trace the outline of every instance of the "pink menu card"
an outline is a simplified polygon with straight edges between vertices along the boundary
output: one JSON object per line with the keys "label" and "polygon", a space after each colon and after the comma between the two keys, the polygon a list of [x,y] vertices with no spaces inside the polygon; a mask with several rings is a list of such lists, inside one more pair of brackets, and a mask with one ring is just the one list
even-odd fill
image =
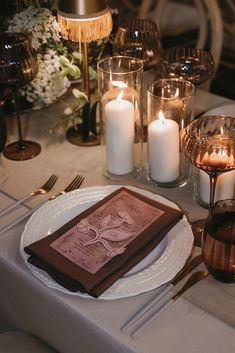
{"label": "pink menu card", "polygon": [[127,245],[139,236],[144,236],[143,231],[165,213],[162,209],[157,208],[136,197],[123,189],[123,190],[80,221],[49,245],[72,262],[92,274],[94,274],[99,270],[114,257],[125,252]]}

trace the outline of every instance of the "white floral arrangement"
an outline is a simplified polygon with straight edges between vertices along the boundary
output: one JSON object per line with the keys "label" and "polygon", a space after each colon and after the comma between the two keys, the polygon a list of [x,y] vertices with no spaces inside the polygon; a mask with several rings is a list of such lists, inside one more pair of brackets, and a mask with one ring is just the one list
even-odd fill
{"label": "white floral arrangement", "polygon": [[42,44],[46,44],[51,41],[55,43],[61,40],[60,30],[59,25],[55,17],[49,9],[40,7],[29,6],[29,7],[22,11],[16,14],[12,20],[10,20],[10,24],[7,31],[16,32],[26,32],[32,35],[32,45],[36,50],[40,48]]}
{"label": "white floral arrangement", "polygon": [[64,94],[65,94],[70,84],[69,76],[76,79],[80,77],[81,73],[79,67],[74,64],[74,60],[78,55],[80,53],[71,53],[69,56],[69,60],[66,56],[68,53],[67,49],[62,44],[59,25],[55,17],[48,8],[30,6],[17,14],[9,22],[8,32],[23,32],[29,34],[31,38],[33,48],[37,51],[38,71],[36,76],[29,84],[22,88],[21,92],[28,102],[33,103],[33,107],[40,107],[51,104]]}

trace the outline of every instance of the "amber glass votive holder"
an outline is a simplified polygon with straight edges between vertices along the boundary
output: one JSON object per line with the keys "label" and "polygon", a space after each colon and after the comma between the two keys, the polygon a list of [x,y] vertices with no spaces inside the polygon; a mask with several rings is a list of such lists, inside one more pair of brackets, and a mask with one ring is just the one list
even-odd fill
{"label": "amber glass votive holder", "polygon": [[214,204],[214,206],[210,214],[207,219],[203,234],[202,253],[204,262],[212,276],[218,280],[224,282],[235,282],[235,199],[228,199],[224,200],[221,200]]}

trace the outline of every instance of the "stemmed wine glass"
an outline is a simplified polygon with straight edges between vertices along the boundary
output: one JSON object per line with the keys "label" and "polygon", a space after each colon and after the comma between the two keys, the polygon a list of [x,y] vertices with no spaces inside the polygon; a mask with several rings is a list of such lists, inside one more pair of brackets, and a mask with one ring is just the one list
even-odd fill
{"label": "stemmed wine glass", "polygon": [[143,60],[144,66],[144,70],[150,69],[154,67],[159,63],[161,54],[161,49],[162,47],[159,32],[156,23],[148,19],[132,19],[126,22],[125,22],[119,26],[116,34],[113,47],[114,55],[121,55],[133,57]]}
{"label": "stemmed wine glass", "polygon": [[196,87],[204,83],[212,77],[214,72],[214,62],[213,57],[211,53],[202,49],[192,48],[173,48],[166,51],[162,56],[161,63],[162,69],[162,73],[164,77],[173,77],[182,78],[193,83]]}
{"label": "stemmed wine glass", "polygon": [[[203,116],[191,122],[183,129],[181,139],[181,146],[185,155],[193,165],[207,173],[210,179],[210,191],[209,214],[211,214],[213,208],[216,184],[218,176],[221,174],[235,169],[235,137],[234,133],[235,129],[235,119],[231,117],[223,115],[217,115],[213,116]],[[196,221],[196,226],[194,230],[201,234],[203,229],[204,224],[200,224],[200,222]]]}
{"label": "stemmed wine glass", "polygon": [[[161,56],[162,52],[162,46],[160,36],[157,25],[155,22],[149,19],[139,19],[135,18],[122,23],[118,28],[114,41],[113,48],[113,54],[118,55],[132,57],[137,58],[143,61],[144,79],[144,91],[144,102],[148,101],[145,95],[147,91],[147,88],[152,81],[152,76],[145,72],[152,70],[156,71],[158,76],[159,69]],[[147,109],[145,102],[143,105],[144,134],[144,141],[147,141]]]}
{"label": "stemmed wine glass", "polygon": [[18,141],[7,145],[3,151],[5,157],[12,160],[25,160],[33,158],[39,154],[41,150],[41,146],[37,143],[32,141],[25,141],[23,138],[20,116],[19,97],[19,88],[29,83],[36,75],[38,69],[36,57],[36,53],[33,49],[29,38],[26,34],[20,33],[9,33],[5,32],[0,34],[0,88],[5,89],[9,88],[13,91],[15,104],[15,109],[17,118],[18,136]]}

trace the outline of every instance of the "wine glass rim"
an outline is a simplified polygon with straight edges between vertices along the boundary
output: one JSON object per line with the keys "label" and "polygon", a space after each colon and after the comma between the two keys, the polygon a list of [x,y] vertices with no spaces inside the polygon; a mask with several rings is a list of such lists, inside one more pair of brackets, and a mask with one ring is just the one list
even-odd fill
{"label": "wine glass rim", "polygon": [[[229,120],[234,119],[235,122],[235,118],[224,114],[219,114],[221,115],[204,115],[196,119],[191,121],[185,128],[185,134],[191,138],[198,141],[198,142],[202,140],[202,138],[206,138],[206,136],[197,136],[197,134],[191,130],[192,126],[195,125],[200,125],[200,122],[205,121],[209,121],[213,119],[220,119]],[[214,137],[210,136],[210,138],[213,138],[213,142],[217,140],[220,141],[221,141],[221,137]],[[234,139],[230,139],[231,141],[231,146],[235,146],[235,137]],[[226,140],[226,135],[225,138]],[[233,140],[233,144],[232,142]]]}
{"label": "wine glass rim", "polygon": [[216,215],[221,209],[221,207],[225,206],[230,207],[235,207],[235,198],[228,198],[220,200],[219,200],[214,203],[212,209],[212,215]]}
{"label": "wine glass rim", "polygon": [[[153,93],[151,89],[152,88],[158,84],[162,83],[160,82],[166,82],[164,83],[171,82],[176,82],[184,84],[189,87],[190,87],[191,91],[184,97],[175,97],[175,99],[183,98],[188,99],[194,96],[196,92],[196,88],[194,84],[188,80],[186,80],[183,78],[178,78],[174,77],[176,78],[162,78],[155,81],[148,85],[147,90],[147,91],[152,97],[156,96],[157,95]],[[172,100],[172,97],[162,97],[161,95],[161,98],[167,101],[168,100]],[[158,95],[157,97],[159,97]]]}
{"label": "wine glass rim", "polygon": [[[143,71],[143,67],[144,65],[143,60],[131,56],[117,55],[116,56],[108,57],[105,58],[100,60],[97,64],[98,71],[108,74],[112,73],[112,75],[129,74]],[[129,69],[131,70],[127,72],[125,71],[114,72],[110,70],[106,69],[102,67],[106,62],[110,62],[111,64],[111,61],[121,60],[122,59],[127,59],[127,60],[135,62],[139,66],[135,69]]]}
{"label": "wine glass rim", "polygon": [[211,52],[202,48],[186,47],[176,47],[172,48],[169,48],[165,50],[165,53],[174,52],[182,52],[188,50],[186,51],[191,51],[195,53],[203,53],[213,58],[213,56]]}
{"label": "wine glass rim", "polygon": [[[152,20],[151,19],[141,18],[134,18],[127,20],[126,20],[120,23],[119,27],[117,28],[121,29],[126,30],[124,31],[131,32],[129,31],[144,33],[155,32],[158,34],[159,38],[160,36],[157,24]],[[144,23],[149,25],[149,28],[144,28],[139,25],[145,24]],[[136,24],[136,28],[134,29],[130,28],[130,24],[131,26],[134,22]]]}

